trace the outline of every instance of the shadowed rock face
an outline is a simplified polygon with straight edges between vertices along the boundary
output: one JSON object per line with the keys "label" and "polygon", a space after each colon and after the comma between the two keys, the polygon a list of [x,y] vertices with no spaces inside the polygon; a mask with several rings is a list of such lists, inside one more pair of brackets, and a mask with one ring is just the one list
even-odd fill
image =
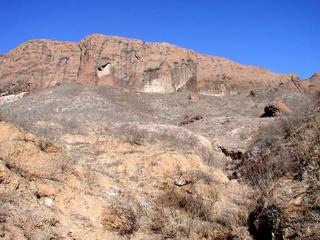
{"label": "shadowed rock face", "polygon": [[181,48],[165,43],[151,43],[118,37],[101,35],[90,35],[78,43],[43,40],[34,40],[23,44],[4,55],[0,59],[0,87],[2,92],[10,90],[16,91],[44,89],[67,81],[77,81],[86,85],[112,85],[145,92],[172,92],[186,89],[212,95],[223,95],[235,93],[244,90],[262,88],[278,88],[276,87],[295,89],[297,77],[290,74],[284,75],[276,74],[259,67],[241,65],[228,59],[198,54],[190,50]]}

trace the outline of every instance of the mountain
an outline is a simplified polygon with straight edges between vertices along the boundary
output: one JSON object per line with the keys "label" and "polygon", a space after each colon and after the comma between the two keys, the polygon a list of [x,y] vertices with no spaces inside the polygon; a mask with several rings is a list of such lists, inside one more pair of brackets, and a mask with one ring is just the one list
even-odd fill
{"label": "mountain", "polygon": [[76,81],[88,86],[104,85],[118,86],[142,92],[173,92],[185,89],[209,95],[223,95],[262,88],[284,88],[295,89],[298,82],[298,76],[291,74],[277,74],[260,67],[242,65],[225,58],[198,54],[191,50],[185,49],[166,43],[144,42],[137,40],[94,34],[85,38],[78,43],[46,40],[32,40],[22,44],[4,55],[0,56],[0,88],[2,92],[11,91],[11,92],[32,91],[43,89],[60,84],[64,82]]}
{"label": "mountain", "polygon": [[68,239],[160,240],[211,239],[271,240],[282,239],[320,239],[320,179],[320,101],[314,97],[319,91],[320,73],[301,81],[294,75],[280,75],[258,67],[244,66],[224,58],[203,55],[165,43],[145,43],[141,41],[94,34],[77,43],[42,40],[28,41],[0,58],[0,239]]}

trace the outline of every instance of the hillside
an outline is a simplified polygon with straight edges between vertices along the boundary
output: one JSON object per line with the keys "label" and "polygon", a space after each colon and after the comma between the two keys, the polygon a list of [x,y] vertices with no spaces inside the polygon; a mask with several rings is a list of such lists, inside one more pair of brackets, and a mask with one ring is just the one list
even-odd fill
{"label": "hillside", "polygon": [[0,239],[36,240],[51,239],[114,239],[151,240],[170,239],[247,240],[319,239],[320,225],[320,150],[319,73],[303,81],[291,74],[277,74],[259,67],[242,65],[224,58],[204,55],[165,43],[147,43],[137,40],[94,34],[78,42],[63,42],[47,40],[32,40],[17,47],[0,58]]}
{"label": "hillside", "polygon": [[[261,213],[259,196],[269,200],[268,204],[273,204],[264,194],[279,177],[270,179],[263,190],[249,181],[257,170],[254,160],[260,158],[266,149],[262,143],[254,145],[259,130],[276,128],[285,118],[261,118],[265,106],[272,101],[284,102],[295,113],[303,111],[305,104],[311,104],[311,99],[299,92],[286,90],[256,91],[254,96],[242,94],[221,97],[200,95],[198,100],[190,100],[185,92],[159,94],[129,92],[119,88],[104,86],[88,87],[71,82],[30,95],[0,107],[0,120],[1,198],[1,235],[5,239],[85,239],[128,239],[260,239],[261,231],[269,236],[274,230],[283,237],[290,236],[284,232],[286,222],[266,229],[257,225],[260,218],[266,218],[267,210]],[[252,161],[245,158],[252,150],[253,146],[261,146]],[[300,235],[316,236],[314,231],[310,233],[307,226],[300,228]],[[278,193],[285,198],[285,203],[293,201],[291,195],[285,195],[279,187]],[[278,180],[283,181],[296,181],[291,184],[308,186],[304,180]],[[314,217],[310,220],[315,221],[318,212],[311,210]],[[307,121],[299,131],[306,131]],[[304,196],[301,201],[309,201],[309,195]],[[263,140],[268,141],[268,135],[263,134]],[[317,173],[314,167],[308,174]],[[272,137],[281,136],[281,131]],[[264,181],[266,176],[259,175]]]}

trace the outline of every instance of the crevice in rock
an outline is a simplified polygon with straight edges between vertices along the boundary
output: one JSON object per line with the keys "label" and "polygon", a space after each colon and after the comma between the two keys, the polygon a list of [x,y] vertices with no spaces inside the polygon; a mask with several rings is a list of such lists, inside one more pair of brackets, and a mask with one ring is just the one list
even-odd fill
{"label": "crevice in rock", "polygon": [[259,240],[283,240],[282,218],[282,214],[281,209],[273,205],[266,208],[259,206],[249,215],[248,221],[249,231],[253,238]]}
{"label": "crevice in rock", "polygon": [[244,153],[241,151],[237,149],[227,149],[227,148],[222,146],[218,146],[218,147],[225,156],[230,158],[233,160],[227,164],[226,163],[225,172],[226,174],[229,179],[237,179],[240,177],[239,174],[239,168],[241,164],[244,157]]}
{"label": "crevice in rock", "polygon": [[138,55],[136,54],[134,55],[136,59],[140,61],[141,59],[142,58]]}
{"label": "crevice in rock", "polygon": [[219,149],[223,152],[225,156],[229,157],[233,160],[242,160],[243,156],[243,155],[242,151],[235,149],[228,149],[222,146],[218,146]]}
{"label": "crevice in rock", "polygon": [[96,69],[101,72],[102,71],[109,65],[110,65],[109,61],[108,63],[104,64],[101,66]]}
{"label": "crevice in rock", "polygon": [[81,69],[82,57],[82,48],[80,44],[78,44],[79,49],[80,51],[80,55],[78,68],[77,73],[77,79],[76,80],[78,81],[80,74]]}

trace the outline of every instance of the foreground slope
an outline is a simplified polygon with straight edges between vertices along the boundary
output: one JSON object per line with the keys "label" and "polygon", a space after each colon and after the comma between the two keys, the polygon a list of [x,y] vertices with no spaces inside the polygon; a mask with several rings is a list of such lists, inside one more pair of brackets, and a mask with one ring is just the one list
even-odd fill
{"label": "foreground slope", "polygon": [[[69,83],[41,91],[0,106],[0,184],[0,235],[5,239],[235,239],[258,239],[262,235],[270,239],[276,234],[281,237],[293,236],[292,225],[300,228],[299,236],[318,236],[309,229],[317,229],[317,195],[305,190],[311,182],[317,191],[315,183],[318,162],[314,161],[308,171],[302,171],[302,181],[293,178],[283,165],[273,165],[280,173],[288,172],[288,176],[281,175],[268,179],[264,174],[255,179],[253,174],[262,172],[255,161],[263,158],[263,153],[270,157],[270,149],[259,145],[259,153],[253,151],[253,137],[262,127],[266,129],[280,129],[281,118],[260,118],[269,102],[283,102],[290,108],[293,114],[300,113],[312,101],[302,93],[278,89],[255,91],[255,95],[246,93],[221,97],[200,95],[200,99],[196,101],[190,100],[185,92],[158,94],[125,91],[121,88],[106,86],[92,87]],[[301,120],[299,135],[308,136],[316,130],[306,128],[318,122],[318,114],[313,122]],[[272,150],[279,163],[287,163],[281,157],[288,156],[277,148]],[[298,218],[292,209],[311,213],[310,218]],[[290,140],[285,145],[278,141],[277,146],[292,146],[289,152],[293,153],[296,142]],[[264,191],[253,183],[264,181]],[[254,159],[242,159],[249,153],[255,153]],[[309,219],[312,225],[302,225],[304,219]],[[317,160],[318,152],[313,152],[312,158]],[[305,142],[300,151],[309,145]],[[267,137],[266,146],[271,146]],[[270,219],[266,224],[262,219]],[[308,205],[301,205],[304,200]]]}
{"label": "foreground slope", "polygon": [[302,239],[311,240],[320,238],[320,137],[320,105],[309,106],[309,109],[284,120],[277,124],[261,131],[256,141],[254,141],[247,157],[241,165],[241,173],[244,180],[255,188],[259,189],[257,196],[257,205],[250,215],[248,220],[249,230],[256,239]]}
{"label": "foreground slope", "polygon": [[[8,123],[0,122],[0,131],[7,133],[0,138],[0,221],[0,234],[2,239],[128,239],[161,239],[165,238],[190,239],[225,237],[236,235],[249,236],[244,226],[250,203],[251,189],[229,180],[221,170],[206,165],[199,156],[190,152],[176,150],[170,145],[142,143],[138,144],[134,142],[113,137],[100,131],[83,134],[74,134],[66,133],[57,139],[58,145],[33,135]],[[51,166],[61,162],[56,168]]]}

